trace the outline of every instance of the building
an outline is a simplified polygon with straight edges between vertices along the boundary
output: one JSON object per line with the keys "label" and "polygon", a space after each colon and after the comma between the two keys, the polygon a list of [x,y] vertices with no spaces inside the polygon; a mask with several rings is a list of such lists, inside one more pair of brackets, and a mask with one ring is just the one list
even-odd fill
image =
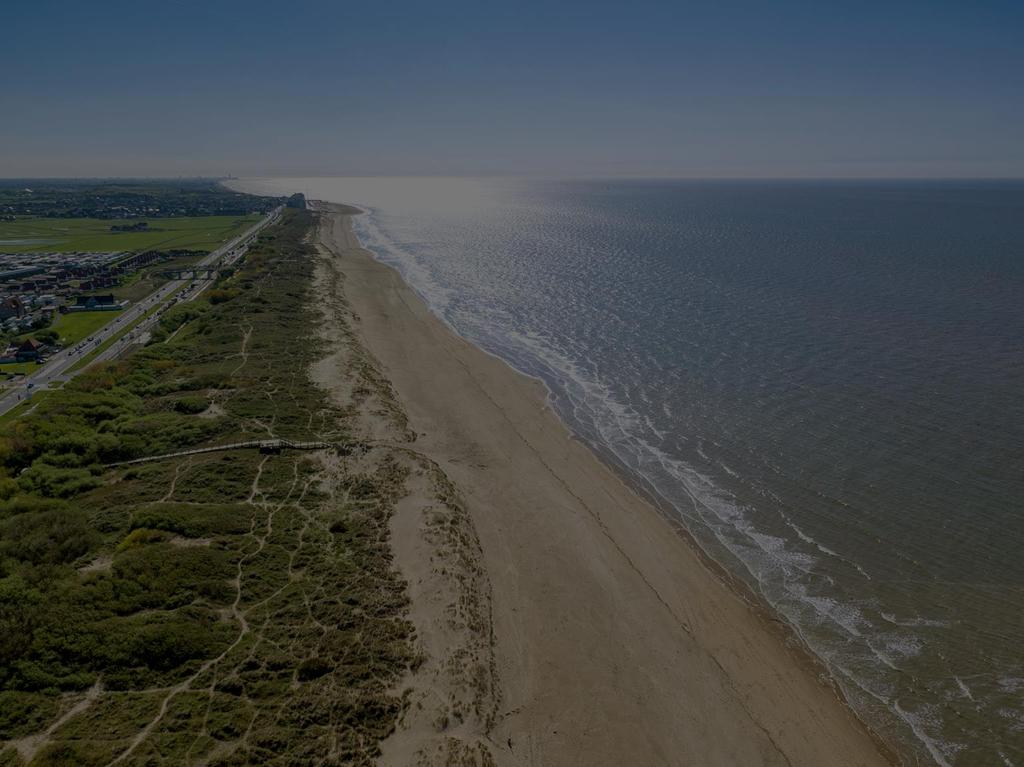
{"label": "building", "polygon": [[127,305],[127,301],[118,302],[112,294],[104,294],[102,295],[77,296],[74,305],[69,307],[68,311],[74,312],[87,311],[115,311],[123,309]]}
{"label": "building", "polygon": [[32,338],[27,338],[18,347],[15,356],[17,361],[21,362],[38,360],[42,354],[43,345],[39,342]]}
{"label": "building", "polygon": [[8,270],[0,271],[0,281],[16,280],[20,280],[33,275],[44,272],[44,268],[40,266],[20,266]]}
{"label": "building", "polygon": [[22,317],[25,313],[25,308],[21,299],[15,296],[9,296],[0,301],[0,321],[5,321],[11,318]]}

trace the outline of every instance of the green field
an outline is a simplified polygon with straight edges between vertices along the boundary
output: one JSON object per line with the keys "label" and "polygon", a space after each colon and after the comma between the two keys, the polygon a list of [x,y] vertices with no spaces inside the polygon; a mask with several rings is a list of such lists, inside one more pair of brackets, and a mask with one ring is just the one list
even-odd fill
{"label": "green field", "polygon": [[137,223],[140,219],[124,221],[84,218],[63,218],[21,217],[14,221],[0,221],[0,252],[14,253],[44,252],[165,250],[183,248],[207,251],[212,251],[257,222],[260,215],[243,216],[211,216],[149,219],[150,230],[143,232],[110,232],[111,226]]}
{"label": "green field", "polygon": [[121,314],[116,311],[94,311],[90,312],[77,312],[60,315],[52,324],[50,328],[58,332],[61,345],[66,346],[72,345],[91,335]]}
{"label": "green field", "polygon": [[15,362],[0,364],[0,375],[26,375],[33,372],[40,367],[34,360],[29,362]]}

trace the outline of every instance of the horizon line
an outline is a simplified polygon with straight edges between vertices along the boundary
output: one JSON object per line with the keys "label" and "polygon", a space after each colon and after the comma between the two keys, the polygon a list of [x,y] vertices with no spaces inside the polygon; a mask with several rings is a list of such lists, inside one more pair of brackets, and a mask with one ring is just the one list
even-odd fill
{"label": "horizon line", "polygon": [[341,178],[355,179],[372,178],[448,178],[480,179],[495,178],[550,180],[630,180],[772,182],[895,182],[918,181],[991,181],[1024,182],[1024,175],[990,176],[975,175],[953,176],[793,176],[772,175],[731,176],[653,174],[544,174],[488,173],[469,174],[413,173],[380,173],[322,174],[280,173],[276,174],[228,175],[128,175],[106,176],[82,175],[60,176],[0,176],[0,183],[19,181],[219,181],[254,179],[280,179],[299,178],[318,179]]}

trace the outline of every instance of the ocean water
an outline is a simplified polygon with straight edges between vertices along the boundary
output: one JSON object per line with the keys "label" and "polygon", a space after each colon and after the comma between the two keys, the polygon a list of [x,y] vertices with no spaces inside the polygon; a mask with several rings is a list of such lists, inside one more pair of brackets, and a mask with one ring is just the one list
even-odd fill
{"label": "ocean water", "polygon": [[763,597],[822,659],[859,713],[911,761],[949,765],[1024,765],[1024,182],[787,182],[575,181],[355,178],[245,180],[238,186],[251,191],[294,193],[363,207],[356,229],[365,245],[401,273],[455,331],[548,385],[553,405],[571,428],[689,530],[700,546]]}

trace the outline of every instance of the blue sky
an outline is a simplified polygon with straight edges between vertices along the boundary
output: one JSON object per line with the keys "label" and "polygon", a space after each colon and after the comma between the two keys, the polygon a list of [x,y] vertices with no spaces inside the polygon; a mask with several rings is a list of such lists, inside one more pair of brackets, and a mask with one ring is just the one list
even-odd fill
{"label": "blue sky", "polygon": [[1024,2],[753,3],[619,2],[242,2],[34,2],[5,5],[0,23],[0,176],[445,174],[642,175],[705,177],[817,177],[1024,176]]}

